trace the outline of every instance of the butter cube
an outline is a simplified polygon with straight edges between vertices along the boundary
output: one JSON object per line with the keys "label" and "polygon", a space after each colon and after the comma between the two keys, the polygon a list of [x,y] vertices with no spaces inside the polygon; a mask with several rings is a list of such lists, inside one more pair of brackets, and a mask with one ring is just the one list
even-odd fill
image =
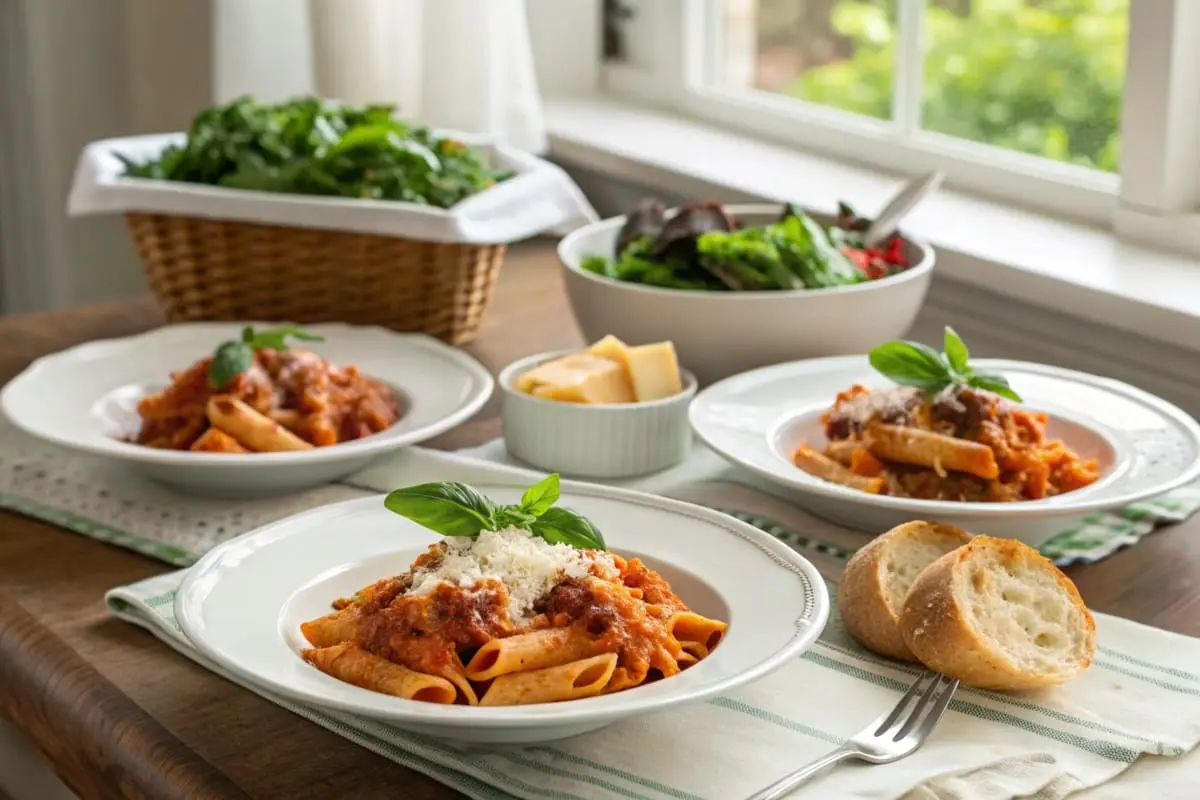
{"label": "butter cube", "polygon": [[672,342],[667,341],[626,348],[626,364],[634,395],[638,402],[658,400],[680,393],[683,389],[676,352]]}
{"label": "butter cube", "polygon": [[517,383],[518,390],[549,400],[590,404],[630,403],[636,399],[624,365],[599,356],[585,353],[565,356],[538,366],[518,378]]}

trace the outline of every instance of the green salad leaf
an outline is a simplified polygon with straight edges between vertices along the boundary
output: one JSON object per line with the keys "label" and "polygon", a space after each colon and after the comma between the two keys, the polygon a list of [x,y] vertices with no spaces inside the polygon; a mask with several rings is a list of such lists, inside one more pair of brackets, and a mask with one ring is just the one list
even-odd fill
{"label": "green salad leaf", "polygon": [[[590,254],[581,261],[582,269],[617,280],[675,289],[721,291],[747,291],[816,289],[848,285],[865,280],[865,274],[840,249],[854,244],[846,239],[851,234],[835,226],[827,228],[789,204],[778,222],[740,229],[726,214],[726,225],[712,224],[717,220],[709,203],[705,209],[693,210],[695,225],[685,235],[662,228],[658,235],[645,233],[631,238],[614,259]],[[638,232],[653,224],[636,212],[627,220]]]}
{"label": "green salad leaf", "polygon": [[968,348],[961,338],[951,327],[947,326],[944,333],[943,353],[939,353],[932,348],[920,343],[908,341],[893,341],[874,348],[868,356],[873,368],[897,384],[918,388],[933,394],[952,384],[957,383],[994,393],[1016,402],[1022,402],[1021,398],[1004,376],[992,373],[980,372],[970,365]]}
{"label": "green salad leaf", "polygon": [[252,326],[245,326],[239,340],[231,340],[221,343],[216,349],[209,369],[208,382],[211,388],[220,390],[227,387],[234,378],[247,370],[253,362],[254,350],[262,348],[268,348],[280,350],[287,348],[287,338],[291,337],[301,341],[314,342],[323,341],[323,337],[309,333],[293,326],[285,326],[256,332]]}
{"label": "green salad leaf", "polygon": [[601,533],[591,521],[571,509],[555,505],[560,497],[560,480],[558,474],[552,474],[525,490],[520,503],[513,505],[497,504],[471,487],[461,483],[447,482],[423,484],[394,490],[385,497],[385,506],[391,511],[444,536],[461,536],[474,537],[485,531],[499,530],[509,526],[523,528],[552,544],[565,544],[581,549],[605,550],[607,545]]}
{"label": "green salad leaf", "polygon": [[513,175],[510,171],[492,169],[478,153],[455,139],[438,137],[423,127],[412,126],[395,118],[393,105],[344,105],[312,97],[301,97],[268,105],[248,96],[201,110],[193,119],[183,145],[171,146],[150,161],[138,162],[120,155],[128,177],[197,183],[249,190],[411,202],[446,208]]}

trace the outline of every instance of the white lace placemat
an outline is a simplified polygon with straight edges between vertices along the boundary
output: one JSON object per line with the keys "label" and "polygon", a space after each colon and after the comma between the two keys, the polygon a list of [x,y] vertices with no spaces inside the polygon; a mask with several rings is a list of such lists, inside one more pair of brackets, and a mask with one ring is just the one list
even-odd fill
{"label": "white lace placemat", "polygon": [[341,484],[333,484],[295,494],[258,500],[220,501],[186,496],[161,486],[111,460],[65,450],[30,437],[4,421],[0,423],[0,507],[38,518],[87,536],[136,551],[172,565],[187,566],[216,544],[291,514],[333,502],[366,496],[374,492]]}

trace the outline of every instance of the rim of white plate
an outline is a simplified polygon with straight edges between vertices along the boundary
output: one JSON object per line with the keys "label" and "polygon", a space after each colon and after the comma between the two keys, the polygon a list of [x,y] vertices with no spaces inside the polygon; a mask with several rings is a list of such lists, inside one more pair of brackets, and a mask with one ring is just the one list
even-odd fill
{"label": "rim of white plate", "polygon": [[[940,514],[986,518],[1040,517],[1079,514],[1122,506],[1167,492],[1200,478],[1200,459],[1171,479],[1140,490],[1122,492],[1120,486],[1127,464],[1114,464],[1115,479],[1104,483],[1095,491],[1088,491],[1091,487],[1045,499],[1008,503],[958,502],[914,499],[871,494],[816,478],[798,469],[764,469],[713,440],[700,418],[709,402],[736,383],[750,376],[765,378],[776,372],[785,374],[803,365],[806,373],[865,364],[865,355],[850,355],[819,358],[773,365],[737,374],[713,384],[699,392],[689,408],[689,421],[695,434],[711,449],[727,461],[781,486],[820,496],[921,515],[936,516]],[[1121,397],[1149,408],[1190,434],[1193,446],[1200,452],[1200,424],[1183,410],[1163,399],[1118,380],[1053,366],[1007,359],[978,359],[974,363],[994,371],[1016,370],[1061,380],[1071,381]],[[776,455],[770,439],[779,425],[796,412],[786,412],[771,422],[761,436],[744,438],[748,446]],[[1067,419],[1088,428],[1099,437],[1113,442],[1104,427],[1076,411],[1063,415]],[[808,408],[816,398],[803,397],[796,400],[797,409]]]}
{"label": "rim of white plate", "polygon": [[[709,698],[766,676],[813,645],[827,624],[832,604],[823,578],[814,565],[792,548],[758,528],[720,512],[686,502],[625,489],[562,480],[562,496],[582,495],[663,510],[714,525],[754,545],[767,559],[802,583],[805,601],[786,634],[787,638],[771,656],[735,675],[703,683],[688,676],[700,674],[690,670],[654,685],[678,687],[676,691],[648,699],[636,689],[577,700],[521,706],[477,707],[434,704],[391,697],[384,704],[371,692],[364,693],[362,703],[299,690],[284,681],[246,669],[223,651],[210,646],[201,633],[203,592],[228,552],[242,550],[252,537],[268,537],[272,541],[286,536],[288,527],[305,518],[356,505],[381,502],[383,495],[340,502],[296,514],[230,540],[209,551],[187,573],[175,597],[174,613],[186,638],[208,658],[235,675],[295,700],[393,721],[452,727],[471,725],[484,728],[518,728],[552,724],[578,724],[604,722]],[[514,480],[512,484],[480,482],[474,485],[482,491],[497,487],[511,490],[523,485]],[[736,645],[739,634],[732,630],[710,658],[718,658],[723,646]],[[300,589],[316,576],[299,576],[295,588]],[[701,576],[714,589],[719,588],[708,576]]]}
{"label": "rim of white plate", "polygon": [[[394,432],[390,429],[356,440],[305,451],[237,454],[178,451],[146,447],[103,435],[93,440],[81,440],[59,434],[53,429],[30,424],[12,409],[12,397],[27,389],[30,382],[42,379],[42,373],[75,359],[119,358],[123,352],[146,346],[156,338],[184,328],[205,329],[250,326],[279,326],[295,324],[284,321],[239,321],[235,322],[192,322],[167,325],[134,335],[91,341],[38,358],[0,389],[0,410],[11,423],[29,435],[71,449],[143,464],[202,466],[221,466],[231,470],[352,460],[397,449],[432,438],[468,420],[489,400],[495,389],[495,380],[483,365],[466,353],[425,334],[392,331],[378,326],[335,322],[304,324],[303,329],[311,331],[339,331],[358,336],[379,336],[421,349],[443,359],[476,385],[475,391],[454,410],[421,427],[402,432]],[[416,393],[409,387],[383,381],[411,397]],[[154,380],[161,380],[163,376],[149,376]]]}

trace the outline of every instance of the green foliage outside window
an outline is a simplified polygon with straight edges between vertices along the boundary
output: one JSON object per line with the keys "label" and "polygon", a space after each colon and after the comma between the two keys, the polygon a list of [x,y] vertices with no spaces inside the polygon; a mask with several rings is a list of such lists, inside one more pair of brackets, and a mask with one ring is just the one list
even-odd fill
{"label": "green foliage outside window", "polygon": [[[1119,126],[1124,75],[1129,0],[972,0],[964,15],[930,3],[926,11],[923,129],[1107,171],[1117,170],[1120,141]],[[894,6],[855,0],[839,0],[832,10],[832,28],[855,45],[851,58],[809,68],[786,90],[787,94],[818,103],[885,119],[891,116],[895,37]]]}

